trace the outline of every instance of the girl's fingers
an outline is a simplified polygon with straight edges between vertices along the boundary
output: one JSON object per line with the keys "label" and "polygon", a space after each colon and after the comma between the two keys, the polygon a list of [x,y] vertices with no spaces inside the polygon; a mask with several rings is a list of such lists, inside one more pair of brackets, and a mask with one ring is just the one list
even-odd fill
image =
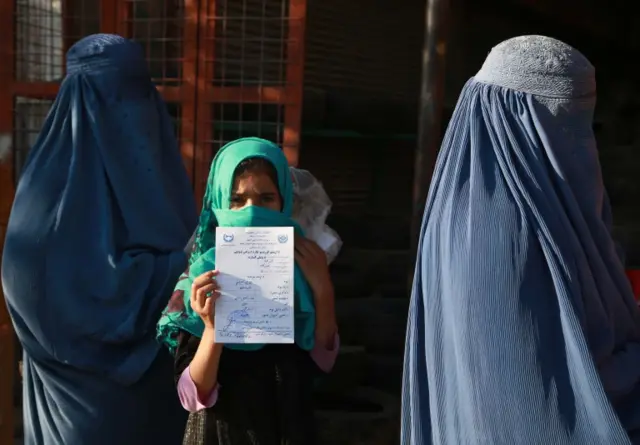
{"label": "girl's fingers", "polygon": [[202,312],[203,315],[211,316],[212,314],[213,316],[212,311],[213,304],[212,302],[212,298],[209,298],[205,303]]}
{"label": "girl's fingers", "polygon": [[320,257],[325,254],[323,250],[314,242],[303,237],[297,237],[295,241],[294,249],[299,252],[302,256],[307,257]]}
{"label": "girl's fingers", "polygon": [[217,299],[219,295],[215,290],[211,297],[205,297],[204,302],[200,303],[200,299],[192,301],[191,306],[194,311],[195,312],[202,317],[209,317],[213,315],[213,308]]}
{"label": "girl's fingers", "polygon": [[296,256],[296,261],[301,262],[312,262],[326,261],[326,254],[317,244],[307,240],[303,243],[295,244],[294,253]]}
{"label": "girl's fingers", "polygon": [[302,249],[300,248],[296,245],[294,249],[294,253],[300,257],[303,258],[306,256]]}
{"label": "girl's fingers", "polygon": [[310,252],[309,251],[306,240],[302,237],[298,237],[295,241],[294,246],[294,250],[298,253],[303,257],[308,256]]}
{"label": "girl's fingers", "polygon": [[218,275],[218,271],[214,270],[213,271],[209,271],[202,274],[194,279],[193,284],[193,286],[200,287],[210,282],[215,279],[215,276]]}
{"label": "girl's fingers", "polygon": [[310,255],[317,256],[325,252],[314,242],[314,241],[306,239],[304,239],[303,248],[306,254]]}
{"label": "girl's fingers", "polygon": [[294,259],[297,264],[301,267],[304,267],[306,264],[306,258],[301,254],[297,251],[295,251],[294,254]]}
{"label": "girl's fingers", "polygon": [[212,276],[210,272],[208,272],[196,277],[193,281],[192,286],[198,288],[211,281],[211,276]]}
{"label": "girl's fingers", "polygon": [[210,281],[210,282],[201,286],[197,286],[194,284],[191,288],[191,301],[197,302],[199,298],[198,296],[201,292],[199,290],[204,289],[205,294],[211,292],[219,292],[220,288],[220,285],[214,281]]}
{"label": "girl's fingers", "polygon": [[214,284],[218,289],[218,285],[214,278],[218,275],[218,271],[215,270],[213,271],[206,272],[195,278],[193,281],[191,289],[191,300],[194,301],[197,299],[197,291],[202,287],[210,284]]}
{"label": "girl's fingers", "polygon": [[313,256],[317,258],[320,262],[321,259],[323,262],[327,260],[326,252],[316,245],[314,245],[313,250]]}
{"label": "girl's fingers", "polygon": [[308,244],[308,247],[309,249],[313,254],[318,256],[325,255],[325,253],[318,245],[318,244],[312,241],[311,240]]}
{"label": "girl's fingers", "polygon": [[202,308],[205,304],[207,299],[214,294],[217,290],[217,285],[213,283],[208,284],[203,286],[198,289],[196,293],[196,298],[198,307]]}

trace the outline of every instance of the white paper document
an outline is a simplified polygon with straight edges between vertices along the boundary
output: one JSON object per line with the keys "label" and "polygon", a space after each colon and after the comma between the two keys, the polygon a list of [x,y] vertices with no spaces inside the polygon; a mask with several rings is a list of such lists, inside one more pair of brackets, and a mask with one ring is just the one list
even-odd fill
{"label": "white paper document", "polygon": [[294,343],[294,232],[292,227],[217,227],[216,232],[216,268],[219,272],[217,279],[222,294],[215,305],[215,333],[217,342],[230,344],[247,343]]}

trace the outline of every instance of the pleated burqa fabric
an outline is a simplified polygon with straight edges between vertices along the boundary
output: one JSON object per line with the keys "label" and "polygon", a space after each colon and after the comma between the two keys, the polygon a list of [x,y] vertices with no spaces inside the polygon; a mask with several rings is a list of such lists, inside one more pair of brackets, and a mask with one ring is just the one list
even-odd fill
{"label": "pleated burqa fabric", "polygon": [[173,381],[173,358],[155,341],[155,325],[188,261],[184,248],[198,221],[190,182],[183,164],[167,108],[151,80],[141,46],[117,35],[91,35],[77,42],[67,53],[67,74],[21,176],[7,230],[2,263],[2,283],[11,317],[24,351],[24,421],[25,445],[179,445],[187,417],[180,405]]}
{"label": "pleated burqa fabric", "polygon": [[505,41],[492,50],[481,70],[464,88],[443,141],[425,210],[415,274],[406,343],[401,441],[403,445],[620,445],[640,442],[640,316],[611,235],[611,211],[603,184],[592,124],[596,96],[594,68],[582,54],[560,41],[540,36],[524,36]]}

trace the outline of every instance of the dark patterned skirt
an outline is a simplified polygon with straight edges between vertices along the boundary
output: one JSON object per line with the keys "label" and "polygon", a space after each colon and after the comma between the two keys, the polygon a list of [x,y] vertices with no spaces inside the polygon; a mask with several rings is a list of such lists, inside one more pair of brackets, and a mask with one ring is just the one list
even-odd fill
{"label": "dark patterned skirt", "polygon": [[[218,400],[213,407],[190,415],[182,445],[315,445],[315,435],[312,393],[314,378],[318,376],[319,371],[307,352],[294,345],[269,345],[257,351],[223,350],[218,374],[219,390]],[[176,356],[176,380],[195,355],[199,342],[199,338],[182,334]]]}

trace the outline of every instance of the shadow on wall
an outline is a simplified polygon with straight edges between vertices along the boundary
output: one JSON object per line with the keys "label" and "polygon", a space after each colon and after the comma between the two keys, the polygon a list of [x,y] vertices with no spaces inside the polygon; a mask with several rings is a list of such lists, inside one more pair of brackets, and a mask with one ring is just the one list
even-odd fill
{"label": "shadow on wall", "polygon": [[12,146],[12,135],[8,134],[0,134],[0,162],[6,162],[11,154]]}
{"label": "shadow on wall", "polygon": [[411,217],[413,165],[414,159],[414,141],[410,139],[368,138],[333,138],[304,136],[302,143],[300,167],[310,170],[323,184],[333,203],[330,224],[336,228],[347,246],[368,249],[408,249],[409,245],[408,231]]}

